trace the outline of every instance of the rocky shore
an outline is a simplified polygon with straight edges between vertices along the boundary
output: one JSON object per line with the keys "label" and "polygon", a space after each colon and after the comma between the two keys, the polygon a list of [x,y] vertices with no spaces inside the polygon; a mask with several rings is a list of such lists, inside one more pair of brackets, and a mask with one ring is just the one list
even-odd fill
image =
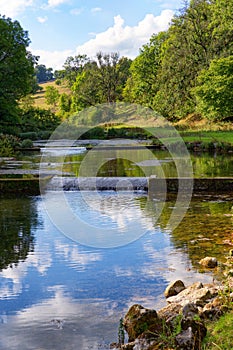
{"label": "rocky shore", "polygon": [[[155,350],[159,349],[170,350],[176,349],[185,350],[202,350],[201,344],[207,332],[206,322],[215,321],[226,312],[232,308],[233,296],[233,250],[231,250],[226,263],[221,265],[217,261],[215,257],[207,257],[198,263],[208,269],[217,269],[221,273],[223,277],[221,281],[216,281],[211,284],[204,284],[197,282],[189,286],[185,286],[181,280],[177,280],[171,283],[166,289],[164,293],[168,305],[157,311],[152,309],[148,309],[138,304],[132,305],[120,323],[119,334],[119,343],[111,343],[110,349],[141,350]],[[128,343],[124,344],[124,333],[126,332],[128,336]]]}

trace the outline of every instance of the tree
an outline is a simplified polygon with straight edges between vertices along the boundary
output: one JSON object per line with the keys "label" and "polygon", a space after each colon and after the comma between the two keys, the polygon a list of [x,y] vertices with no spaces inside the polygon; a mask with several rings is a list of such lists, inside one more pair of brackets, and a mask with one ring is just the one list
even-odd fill
{"label": "tree", "polygon": [[233,54],[233,39],[232,41],[233,35],[233,0],[217,0],[213,2],[212,11],[212,17],[211,26],[213,33],[212,40],[212,44],[214,53],[216,57],[221,57]]}
{"label": "tree", "polygon": [[160,65],[161,57],[161,51],[162,45],[165,40],[167,36],[166,32],[161,32],[158,34],[152,36],[148,44],[143,45],[139,55],[135,59],[131,65],[130,70],[130,75],[127,81],[123,94],[126,100],[130,102],[135,102],[149,107],[153,107],[153,99],[158,90],[157,77],[158,69]]}
{"label": "tree", "polygon": [[60,95],[58,89],[57,89],[53,86],[47,86],[45,90],[45,97],[47,104],[52,105],[55,107],[59,99]]}
{"label": "tree", "polygon": [[122,94],[125,84],[129,75],[129,68],[132,61],[124,57],[120,59],[118,53],[104,54],[100,51],[96,56],[96,61],[89,60],[82,68],[76,76],[76,80],[72,87],[73,93],[73,110],[81,110],[87,107],[102,103],[109,103],[118,101],[123,99]]}
{"label": "tree", "polygon": [[197,100],[197,110],[202,113],[206,117],[212,119],[221,120],[227,118],[233,120],[233,56],[229,56],[225,58],[216,59],[211,62],[209,68],[200,72],[197,80],[198,84],[196,88],[192,89]]}
{"label": "tree", "polygon": [[59,102],[59,107],[61,114],[67,113],[70,112],[71,108],[71,105],[72,101],[71,96],[65,93],[63,93],[60,95]]}
{"label": "tree", "polygon": [[75,56],[69,56],[66,60],[63,67],[64,67],[64,77],[67,81],[70,88],[73,84],[76,80],[77,75],[81,73],[85,65],[89,62],[89,57],[88,59],[87,55],[79,55]]}
{"label": "tree", "polygon": [[201,70],[208,67],[210,61],[213,57],[212,42],[211,44],[212,34],[212,29],[210,25],[212,16],[211,2],[206,0],[191,0],[189,6],[187,4],[173,20],[172,24],[168,30],[168,38],[164,43],[162,48],[161,65],[158,72],[158,92],[155,97],[154,102],[154,108],[160,112],[166,117],[170,119],[183,117],[195,110],[195,102],[191,93],[191,89],[195,86],[197,76]]}
{"label": "tree", "polygon": [[23,30],[18,21],[13,21],[9,18],[0,17],[0,123],[2,131],[9,132],[15,132],[16,125],[19,121],[18,114],[18,100],[28,94],[32,89],[34,72],[34,68],[37,58],[27,51],[30,41],[27,32]]}
{"label": "tree", "polygon": [[95,104],[101,103],[101,92],[99,84],[99,77],[97,63],[94,61],[86,64],[82,71],[77,75],[76,80],[72,87],[73,95],[73,100],[72,109],[77,111],[79,111],[87,107],[97,105]]}
{"label": "tree", "polygon": [[35,71],[38,84],[39,83],[46,82],[52,80],[54,77],[53,73],[53,69],[51,68],[47,68],[45,65],[41,64],[36,66]]}
{"label": "tree", "polygon": [[99,81],[101,90],[102,98],[102,103],[106,102],[110,103],[111,102],[116,102],[117,96],[117,86],[119,82],[119,72],[117,68],[117,65],[119,61],[119,54],[117,53],[105,54],[101,52],[98,52],[96,56],[97,58],[97,63],[99,70]]}

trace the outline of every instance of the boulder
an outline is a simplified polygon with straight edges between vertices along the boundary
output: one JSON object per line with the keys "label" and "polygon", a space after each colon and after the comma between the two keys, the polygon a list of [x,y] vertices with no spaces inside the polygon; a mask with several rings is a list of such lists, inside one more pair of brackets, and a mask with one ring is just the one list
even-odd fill
{"label": "boulder", "polygon": [[169,297],[176,295],[181,292],[181,291],[185,289],[185,287],[184,283],[180,280],[177,280],[175,281],[168,285],[168,286],[165,290],[164,294],[166,298]]}
{"label": "boulder", "polygon": [[207,330],[203,322],[195,320],[195,319],[188,317],[183,317],[181,321],[181,327],[182,331],[176,336],[176,341],[178,349],[188,350],[199,349],[201,348],[201,343],[204,337],[206,336]]}
{"label": "boulder", "polygon": [[182,307],[180,304],[175,303],[171,303],[161,309],[157,312],[159,318],[163,319],[167,323],[169,323],[180,314]]}
{"label": "boulder", "polygon": [[206,257],[202,259],[199,262],[199,264],[207,268],[215,268],[218,264],[217,259],[214,257]]}
{"label": "boulder", "polygon": [[138,336],[148,330],[151,331],[155,332],[158,327],[158,334],[161,330],[161,320],[159,319],[156,311],[152,309],[148,309],[138,304],[135,304],[129,309],[123,320],[123,324],[127,333],[128,333],[129,342],[131,342],[135,340]]}
{"label": "boulder", "polygon": [[203,306],[206,300],[208,300],[212,296],[211,292],[209,288],[205,287],[200,283],[195,283],[178,294],[178,295],[167,298],[167,302],[170,303],[175,303],[180,304],[183,308],[186,304],[190,303],[192,303],[198,306]]}
{"label": "boulder", "polygon": [[189,303],[187,304],[183,307],[182,312],[183,317],[188,318],[192,318],[196,315],[198,315],[199,311],[198,307],[193,303]]}

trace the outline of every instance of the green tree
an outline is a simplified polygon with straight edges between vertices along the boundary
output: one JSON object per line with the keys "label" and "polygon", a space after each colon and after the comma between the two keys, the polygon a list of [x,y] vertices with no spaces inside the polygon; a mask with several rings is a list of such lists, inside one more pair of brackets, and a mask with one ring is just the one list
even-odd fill
{"label": "green tree", "polygon": [[153,107],[153,99],[158,90],[157,75],[160,64],[161,58],[161,51],[162,45],[165,40],[167,36],[166,32],[162,32],[152,36],[149,43],[144,45],[140,51],[139,57],[138,55],[131,65],[130,70],[130,75],[128,79],[123,93],[125,100],[131,102],[135,102],[149,107]]}
{"label": "green tree", "polygon": [[87,55],[77,55],[75,56],[69,56],[66,60],[63,67],[64,67],[64,71],[60,71],[64,78],[67,80],[68,84],[69,87],[73,87],[72,86],[76,80],[77,75],[81,73],[85,65],[89,62],[89,57],[88,59]]}
{"label": "green tree", "polygon": [[60,119],[56,114],[49,110],[43,109],[36,107],[27,107],[29,108],[21,109],[20,113],[21,121],[21,132],[31,132],[50,131],[54,131],[54,130],[59,124],[61,120]]}
{"label": "green tree", "polygon": [[72,87],[73,95],[73,99],[72,108],[70,108],[74,111],[78,111],[90,106],[93,106],[101,102],[101,94],[99,84],[99,77],[97,63],[94,61],[86,64],[82,71],[77,75],[76,80]]}
{"label": "green tree", "polygon": [[53,69],[51,68],[47,68],[45,65],[41,64],[35,67],[36,78],[38,83],[45,82],[52,80],[54,77],[53,73]]}
{"label": "green tree", "polygon": [[233,0],[217,0],[213,2],[212,9],[212,15],[211,28],[213,32],[212,40],[212,44],[214,53],[216,57],[222,56],[233,55],[233,39],[232,41],[233,35]]}
{"label": "green tree", "polygon": [[63,93],[60,95],[59,102],[59,107],[61,114],[70,112],[71,108],[71,105],[72,101],[71,96],[65,93]]}
{"label": "green tree", "polygon": [[45,97],[47,104],[52,105],[55,107],[59,100],[60,95],[58,89],[57,89],[53,86],[47,86],[45,90]]}
{"label": "green tree", "polygon": [[233,55],[230,56],[213,60],[210,64],[209,68],[202,71],[199,75],[197,80],[198,84],[193,90],[195,96],[197,100],[197,110],[202,113],[206,117],[212,119],[217,119],[221,120],[227,118],[233,120]]}
{"label": "green tree", "polygon": [[23,30],[18,21],[12,21],[10,18],[0,17],[0,122],[1,130],[5,132],[16,132],[16,126],[19,121],[18,114],[18,100],[30,93],[33,85],[34,67],[37,58],[27,51],[30,41],[27,32]]}
{"label": "green tree", "polygon": [[117,98],[117,88],[119,81],[119,73],[118,66],[119,58],[119,54],[117,53],[106,54],[101,52],[98,52],[96,56],[97,57],[97,61],[99,76],[99,86],[101,93],[102,96],[101,101],[102,103],[106,102],[110,103],[112,102],[116,102]]}
{"label": "green tree", "polygon": [[78,110],[101,103],[109,103],[118,101],[123,99],[122,92],[126,83],[129,73],[129,68],[132,61],[124,57],[120,59],[118,53],[104,54],[100,52],[96,54],[97,61],[91,61],[89,60],[76,76],[76,80],[72,87],[73,93],[73,101],[72,110]]}
{"label": "green tree", "polygon": [[212,16],[211,7],[211,2],[206,0],[191,0],[189,6],[187,4],[173,20],[168,32],[168,38],[163,44],[161,60],[161,67],[158,73],[159,88],[154,100],[155,109],[162,113],[166,117],[170,119],[183,117],[195,110],[195,102],[191,93],[191,89],[195,86],[197,76],[202,68],[207,68],[212,57],[213,53],[211,41],[212,37],[212,29],[210,26]]}

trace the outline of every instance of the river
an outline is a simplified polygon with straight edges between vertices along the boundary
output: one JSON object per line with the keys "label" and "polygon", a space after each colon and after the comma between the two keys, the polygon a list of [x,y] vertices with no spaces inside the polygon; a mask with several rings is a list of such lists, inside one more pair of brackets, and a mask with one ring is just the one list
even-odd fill
{"label": "river", "polygon": [[[109,343],[117,341],[119,320],[133,303],[139,303],[146,307],[158,309],[166,304],[163,293],[167,285],[175,279],[182,279],[187,286],[195,281],[210,282],[213,278],[213,272],[204,270],[199,266],[198,261],[208,255],[215,256],[223,262],[233,244],[232,220],[233,216],[233,198],[231,193],[223,195],[208,194],[194,195],[181,224],[171,230],[168,224],[170,215],[177,204],[175,196],[169,196],[163,204],[156,198],[150,199],[145,192],[107,191],[99,193],[85,192],[85,196],[75,190],[64,193],[64,199],[74,215],[78,216],[78,221],[74,223],[66,218],[58,191],[47,191],[41,196],[0,196],[0,218],[1,232],[0,255],[0,350],[25,350],[104,349],[109,348]],[[160,160],[166,175],[170,166],[172,176],[174,172],[174,160],[167,154],[160,151],[154,154],[154,161],[141,157],[139,162],[125,161],[122,155],[115,161],[105,153],[103,165],[98,170],[98,175],[131,176],[142,176],[142,171],[154,172]],[[40,155],[24,156],[18,164],[17,169],[46,169],[67,174],[77,174],[86,153],[83,149],[73,151],[64,159],[60,150],[56,148],[57,153],[52,152],[49,162],[39,165]],[[192,156],[195,176],[232,176],[232,155],[227,156],[201,154]],[[64,231],[59,229],[56,221],[48,209],[48,202],[59,220],[66,223]],[[102,247],[93,235],[93,231],[108,242],[107,247]]]}

